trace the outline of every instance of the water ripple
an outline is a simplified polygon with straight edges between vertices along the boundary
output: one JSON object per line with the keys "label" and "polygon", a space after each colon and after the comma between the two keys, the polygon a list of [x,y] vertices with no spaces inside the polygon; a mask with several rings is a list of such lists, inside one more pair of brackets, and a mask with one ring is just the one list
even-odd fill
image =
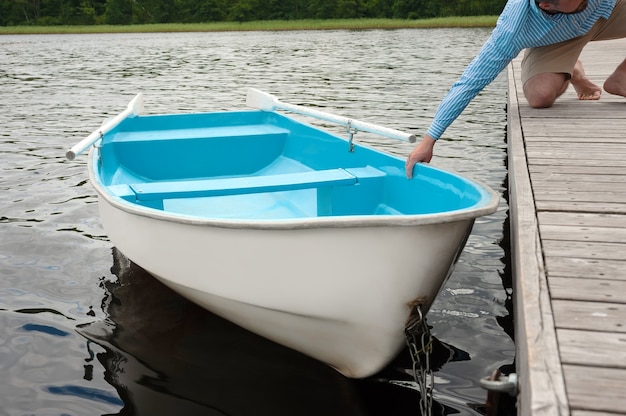
{"label": "water ripple", "polygon": [[21,329],[25,331],[39,332],[54,336],[65,337],[69,335],[69,332],[64,331],[59,329],[52,326],[28,323],[22,326]]}
{"label": "water ripple", "polygon": [[107,403],[120,406],[123,406],[124,402],[117,395],[110,392],[97,389],[71,385],[67,385],[63,386],[49,386],[45,388],[46,391],[53,394],[58,395],[72,396],[103,403]]}

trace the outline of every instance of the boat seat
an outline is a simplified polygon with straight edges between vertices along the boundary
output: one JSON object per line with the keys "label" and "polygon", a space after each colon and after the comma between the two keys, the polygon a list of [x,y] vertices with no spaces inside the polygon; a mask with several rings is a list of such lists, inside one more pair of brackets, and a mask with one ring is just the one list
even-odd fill
{"label": "boat seat", "polygon": [[380,170],[369,167],[364,168],[346,169],[333,169],[272,175],[178,181],[166,181],[131,184],[130,188],[137,201],[150,201],[167,199],[207,197],[296,190],[326,187],[354,185],[358,183],[360,179],[385,176]]}
{"label": "boat seat", "polygon": [[231,139],[235,137],[250,138],[257,140],[263,137],[280,136],[286,136],[289,132],[288,130],[275,126],[263,124],[239,126],[202,127],[178,129],[160,129],[140,131],[122,131],[115,134],[113,141],[117,144],[140,142],[171,141],[189,140],[196,139],[213,139],[226,138]]}

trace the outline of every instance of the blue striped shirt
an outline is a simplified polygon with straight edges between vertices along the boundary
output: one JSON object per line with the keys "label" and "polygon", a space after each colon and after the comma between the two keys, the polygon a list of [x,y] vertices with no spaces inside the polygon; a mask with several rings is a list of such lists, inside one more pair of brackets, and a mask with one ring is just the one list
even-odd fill
{"label": "blue striped shirt", "polygon": [[460,78],[452,87],[437,109],[434,119],[427,134],[437,140],[443,133],[462,112],[474,97],[485,87],[494,80],[503,69],[525,48],[545,46],[585,35],[600,18],[608,19],[617,0],[589,0],[587,8],[582,12],[571,14],[549,14],[539,9],[534,0],[509,0],[499,18],[495,28],[475,59],[470,63]]}

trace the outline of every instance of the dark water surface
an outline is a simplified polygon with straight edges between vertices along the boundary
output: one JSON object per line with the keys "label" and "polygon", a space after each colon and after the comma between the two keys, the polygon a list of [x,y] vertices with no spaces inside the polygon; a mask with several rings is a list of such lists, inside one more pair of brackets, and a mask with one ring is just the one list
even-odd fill
{"label": "dark water surface", "polygon": [[[0,36],[0,415],[417,415],[417,394],[402,368],[409,358],[404,354],[380,375],[361,381],[348,380],[322,364],[248,333],[199,308],[164,287],[115,251],[99,224],[95,193],[87,181],[86,156],[69,163],[63,158],[66,150],[123,108],[138,91],[146,95],[146,113],[158,113],[239,109],[245,105],[245,88],[251,86],[276,94],[281,100],[297,104],[311,104],[339,114],[423,134],[439,101],[490,33],[486,29],[426,30],[66,35]],[[497,213],[478,220],[452,278],[429,313],[428,321],[437,340],[434,360],[436,413],[474,415],[483,413],[486,394],[479,386],[479,379],[514,360],[514,345],[508,333],[511,322],[505,255],[507,206],[504,197]],[[437,146],[432,164],[471,176],[504,193],[506,181],[505,104],[505,78],[503,74],[475,100]],[[361,133],[356,138],[405,157],[413,145],[377,139]]]}

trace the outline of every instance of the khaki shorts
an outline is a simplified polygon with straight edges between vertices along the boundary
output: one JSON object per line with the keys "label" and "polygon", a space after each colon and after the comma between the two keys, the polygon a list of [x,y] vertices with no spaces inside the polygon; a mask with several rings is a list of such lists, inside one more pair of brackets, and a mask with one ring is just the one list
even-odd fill
{"label": "khaki shorts", "polygon": [[626,37],[626,0],[617,0],[609,20],[600,18],[586,35],[555,44],[542,47],[526,49],[522,63],[521,71],[521,76],[523,83],[535,75],[542,73],[561,73],[568,74],[570,78],[573,68],[577,61],[580,54],[587,43],[591,41],[606,40],[622,38]]}

